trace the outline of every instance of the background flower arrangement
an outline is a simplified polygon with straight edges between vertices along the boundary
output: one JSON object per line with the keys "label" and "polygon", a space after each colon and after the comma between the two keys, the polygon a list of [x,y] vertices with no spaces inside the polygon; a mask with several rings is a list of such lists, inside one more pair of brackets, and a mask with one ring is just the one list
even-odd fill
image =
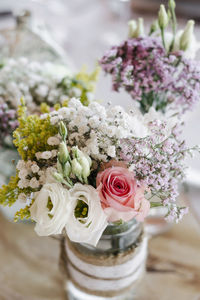
{"label": "background flower arrangement", "polygon": [[26,58],[21,58],[17,59],[9,59],[2,64],[0,70],[0,130],[0,144],[4,143],[8,140],[4,137],[10,137],[17,124],[17,108],[20,103],[20,99],[22,95],[25,99],[29,113],[40,113],[40,110],[47,111],[56,104],[59,108],[59,105],[66,105],[66,101],[71,97],[79,97],[81,102],[85,105],[87,105],[92,97],[92,92],[94,91],[96,78],[99,70],[97,69],[89,75],[84,68],[78,74],[72,74],[68,69],[63,66],[48,62],[41,63],[29,60]]}
{"label": "background flower arrangement", "polygon": [[[143,19],[139,19],[138,22],[132,21],[129,22],[129,38],[123,42],[118,46],[113,46],[103,57],[99,62],[105,72],[112,75],[112,86],[115,91],[119,91],[123,87],[139,105],[142,112],[148,112],[152,105],[157,110],[164,112],[170,109],[178,113],[182,113],[192,108],[195,103],[199,100],[200,90],[200,63],[194,59],[196,51],[200,48],[200,43],[197,42],[193,32],[194,30],[194,21],[190,20],[187,24],[185,29],[177,31],[177,24],[175,10],[176,5],[174,0],[170,0],[168,6],[168,11],[162,4],[158,14],[158,18],[151,26],[148,37],[144,32]],[[171,23],[172,31],[167,31],[167,27]]]}
{"label": "background flower arrangement", "polygon": [[26,108],[23,103],[19,110],[19,126],[14,133],[14,143],[22,159],[18,162],[16,176],[12,177],[9,184],[0,190],[0,203],[4,205],[11,205],[18,200],[26,202],[26,207],[17,212],[16,219],[31,217],[36,223],[35,231],[40,235],[46,235],[66,233],[71,240],[77,242],[84,242],[95,246],[109,222],[126,222],[134,218],[142,222],[147,215],[151,206],[164,206],[168,208],[168,219],[178,220],[187,212],[186,208],[177,206],[176,199],[178,192],[178,184],[184,177],[185,166],[184,159],[187,153],[191,153],[192,149],[187,149],[184,143],[178,136],[178,127],[171,118],[170,124],[164,120],[162,116],[151,109],[149,113],[143,116],[137,111],[126,112],[119,106],[106,108],[95,102],[84,107],[78,99],[72,98],[67,106],[39,116],[35,115],[26,115]]}

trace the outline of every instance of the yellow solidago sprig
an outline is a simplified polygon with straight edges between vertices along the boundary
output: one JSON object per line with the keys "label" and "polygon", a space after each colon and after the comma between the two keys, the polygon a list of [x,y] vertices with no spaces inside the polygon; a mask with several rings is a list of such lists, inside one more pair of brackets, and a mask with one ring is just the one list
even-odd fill
{"label": "yellow solidago sprig", "polygon": [[16,222],[20,220],[26,219],[27,220],[31,218],[30,211],[30,206],[32,205],[26,205],[25,208],[23,208],[16,212],[14,219],[15,223]]}
{"label": "yellow solidago sprig", "polygon": [[18,187],[18,184],[19,178],[17,173],[16,176],[12,176],[10,179],[10,181],[7,185],[3,185],[0,190],[0,204],[4,206],[11,206],[17,201],[20,191]]}
{"label": "yellow solidago sprig", "polygon": [[58,128],[50,123],[50,117],[44,118],[46,119],[42,119],[37,115],[31,115],[27,116],[26,111],[26,107],[24,102],[22,98],[21,105],[18,110],[18,117],[19,127],[15,130],[13,134],[14,140],[14,144],[17,148],[19,153],[23,160],[29,160],[27,159],[33,160],[35,157],[35,153],[39,152],[48,151],[52,150],[56,146],[52,146],[47,143],[48,138],[57,134],[58,132]]}
{"label": "yellow solidago sprig", "polygon": [[[0,205],[7,206],[11,206],[17,201],[19,197],[22,193],[27,196],[27,197],[31,195],[32,189],[30,188],[21,189],[18,187],[18,183],[20,179],[17,172],[16,176],[14,176],[10,178],[10,182],[6,185],[3,185],[0,190]],[[27,219],[30,217],[30,213],[29,209],[31,205],[32,204],[30,204],[16,213],[14,221],[15,220],[16,221],[19,219]]]}

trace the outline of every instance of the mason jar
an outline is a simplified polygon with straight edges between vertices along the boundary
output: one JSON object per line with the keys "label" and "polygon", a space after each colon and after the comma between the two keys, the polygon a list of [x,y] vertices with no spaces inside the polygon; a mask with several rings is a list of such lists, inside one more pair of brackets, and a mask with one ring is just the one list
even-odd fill
{"label": "mason jar", "polygon": [[73,243],[66,237],[63,243],[62,264],[62,269],[67,275],[67,279],[65,285],[69,300],[104,300],[108,299],[117,300],[133,300],[137,292],[138,284],[141,280],[145,271],[147,252],[147,237],[144,232],[142,224],[134,219],[126,223],[115,225],[117,224],[112,224],[108,225],[96,247],[85,244]]}

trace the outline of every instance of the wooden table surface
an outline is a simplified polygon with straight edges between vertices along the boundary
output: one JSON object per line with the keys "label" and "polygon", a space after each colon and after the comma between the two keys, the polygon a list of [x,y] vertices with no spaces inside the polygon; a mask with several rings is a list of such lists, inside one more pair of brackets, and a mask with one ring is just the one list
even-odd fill
{"label": "wooden table surface", "polygon": [[[41,238],[36,235],[33,229],[33,224],[13,224],[0,215],[0,300],[62,300],[66,299],[63,289],[62,278],[58,268],[59,246],[58,241],[48,238]],[[149,243],[149,254],[147,266],[147,272],[140,289],[137,300],[200,300],[200,226],[191,215],[187,215],[179,224],[174,226],[169,232],[151,239]]]}

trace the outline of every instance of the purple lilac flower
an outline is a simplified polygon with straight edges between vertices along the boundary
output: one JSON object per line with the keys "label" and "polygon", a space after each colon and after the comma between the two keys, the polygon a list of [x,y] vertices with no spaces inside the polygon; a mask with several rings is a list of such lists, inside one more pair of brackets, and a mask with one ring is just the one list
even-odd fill
{"label": "purple lilac flower", "polygon": [[16,128],[18,124],[16,110],[12,109],[9,109],[7,104],[5,103],[1,104],[0,105],[0,144],[1,146],[4,142],[5,137],[9,136]]}
{"label": "purple lilac flower", "polygon": [[112,47],[110,51],[106,53],[100,61],[100,63],[104,71],[112,75],[112,86],[115,91],[119,91],[120,88],[124,88],[131,96],[135,100],[140,102],[140,106],[143,112],[147,112],[152,105],[158,110],[165,110],[166,106],[169,106],[179,112],[184,112],[192,107],[200,99],[200,63],[192,60],[185,59],[180,51],[175,53],[171,53],[167,54],[159,39],[149,37],[141,38],[128,39],[119,46]]}

